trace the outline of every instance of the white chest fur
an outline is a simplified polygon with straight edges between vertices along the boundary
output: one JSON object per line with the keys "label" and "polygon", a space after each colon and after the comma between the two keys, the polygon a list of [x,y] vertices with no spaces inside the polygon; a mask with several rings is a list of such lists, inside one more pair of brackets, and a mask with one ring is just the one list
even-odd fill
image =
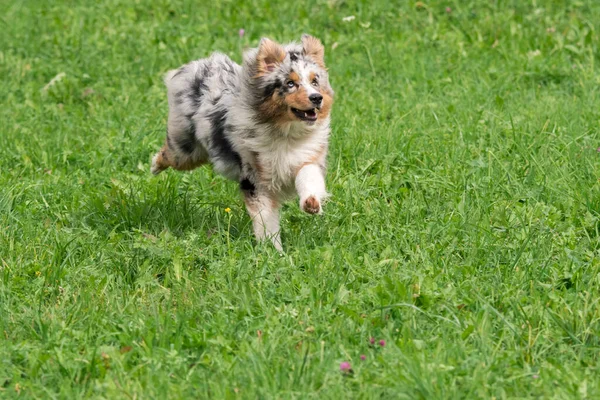
{"label": "white chest fur", "polygon": [[286,192],[294,187],[294,181],[297,173],[304,164],[315,162],[323,154],[327,144],[328,131],[325,129],[303,130],[302,132],[290,130],[287,135],[276,139],[272,139],[267,143],[264,142],[256,148],[257,152],[257,162],[259,166],[261,181],[268,186],[269,191],[279,192],[281,191]]}

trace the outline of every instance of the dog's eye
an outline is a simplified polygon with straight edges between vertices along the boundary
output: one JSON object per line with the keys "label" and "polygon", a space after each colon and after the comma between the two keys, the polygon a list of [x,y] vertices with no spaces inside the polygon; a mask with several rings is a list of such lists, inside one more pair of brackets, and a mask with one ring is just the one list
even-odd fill
{"label": "dog's eye", "polygon": [[292,88],[296,85],[295,84],[292,80],[288,80],[290,81],[287,81],[286,85],[290,88]]}
{"label": "dog's eye", "polygon": [[314,87],[318,87],[319,83],[318,83],[317,79],[313,79],[312,83],[311,83]]}

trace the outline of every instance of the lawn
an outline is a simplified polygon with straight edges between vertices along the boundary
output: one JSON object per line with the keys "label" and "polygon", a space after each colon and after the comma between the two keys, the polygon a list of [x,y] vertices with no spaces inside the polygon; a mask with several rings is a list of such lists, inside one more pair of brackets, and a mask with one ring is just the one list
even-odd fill
{"label": "lawn", "polygon": [[[493,0],[404,2],[340,0],[301,2],[246,1],[2,1],[0,45],[0,398],[410,398],[599,398],[600,387],[600,1],[550,1]],[[284,207],[282,221],[284,254],[255,241],[237,186],[204,167],[186,174],[170,170],[155,178],[149,172],[150,157],[164,141],[168,102],[161,76],[169,69],[220,50],[239,62],[243,48],[255,46],[263,35],[281,41],[298,40],[304,31],[322,39],[335,96],[327,184],[332,196],[322,217],[303,214],[294,200]],[[353,373],[339,370],[342,362],[350,362]]]}

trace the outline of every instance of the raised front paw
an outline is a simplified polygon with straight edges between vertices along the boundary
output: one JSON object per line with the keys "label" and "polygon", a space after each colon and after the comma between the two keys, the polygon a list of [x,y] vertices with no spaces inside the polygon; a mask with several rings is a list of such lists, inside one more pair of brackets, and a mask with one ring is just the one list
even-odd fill
{"label": "raised front paw", "polygon": [[318,214],[322,212],[322,210],[320,202],[315,196],[310,196],[302,202],[301,203],[301,207],[304,212],[311,214]]}

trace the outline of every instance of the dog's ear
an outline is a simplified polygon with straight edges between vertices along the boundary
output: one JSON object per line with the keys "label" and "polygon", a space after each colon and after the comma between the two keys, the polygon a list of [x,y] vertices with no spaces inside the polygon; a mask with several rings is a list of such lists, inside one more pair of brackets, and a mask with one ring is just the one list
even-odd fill
{"label": "dog's ear", "polygon": [[302,39],[303,51],[305,55],[313,59],[320,67],[325,68],[324,59],[324,48],[320,40],[314,37],[307,34],[303,34]]}
{"label": "dog's ear", "polygon": [[267,38],[263,38],[260,43],[257,56],[257,76],[261,76],[273,71],[278,64],[282,63],[286,55],[284,48],[277,43]]}

